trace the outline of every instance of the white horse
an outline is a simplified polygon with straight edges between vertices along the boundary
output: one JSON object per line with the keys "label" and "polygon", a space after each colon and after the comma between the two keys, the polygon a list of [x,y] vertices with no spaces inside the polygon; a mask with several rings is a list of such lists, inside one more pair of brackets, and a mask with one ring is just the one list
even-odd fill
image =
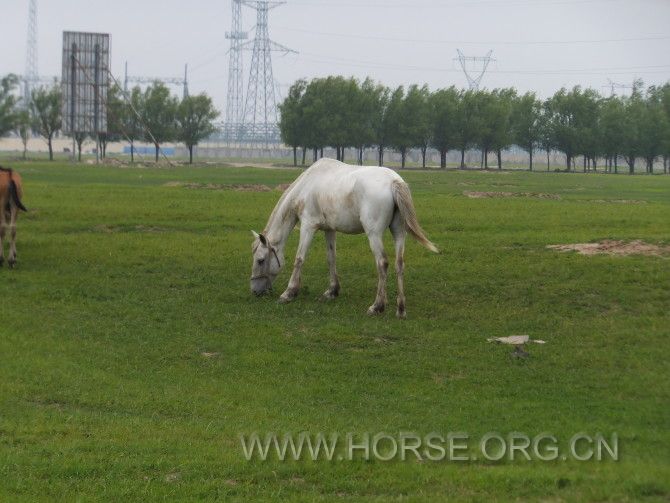
{"label": "white horse", "polygon": [[367,311],[371,315],[382,313],[386,305],[386,284],[388,263],[383,244],[383,233],[389,227],[395,242],[396,268],[398,285],[397,316],[402,319],[406,316],[403,280],[404,263],[403,259],[405,238],[407,231],[429,250],[438,253],[436,246],[427,239],[418,223],[409,188],[397,173],[387,168],[366,166],[352,166],[332,159],[322,158],[304,171],[285,191],[272,212],[264,231],[260,235],[253,230],[251,290],[254,294],[261,295],[269,291],[284,263],[284,250],[289,234],[300,220],[300,237],[292,274],[288,286],[279,299],[283,303],[292,301],[299,292],[301,270],[315,232],[322,229],[325,233],[330,274],[330,285],[323,295],[323,299],[333,299],[338,296],[340,287],[336,269],[336,231],[351,234],[366,233],[375,259],[378,272],[378,287],[375,301]]}

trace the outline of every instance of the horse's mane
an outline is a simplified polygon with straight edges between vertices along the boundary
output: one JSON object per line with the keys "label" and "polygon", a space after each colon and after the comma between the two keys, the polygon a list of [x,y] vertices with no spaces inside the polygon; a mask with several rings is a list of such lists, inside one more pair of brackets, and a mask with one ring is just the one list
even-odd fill
{"label": "horse's mane", "polygon": [[307,170],[306,170],[297,178],[293,181],[290,185],[283,193],[273,209],[267,223],[263,233],[267,233],[267,232],[271,225],[279,216],[280,220],[285,219],[290,208],[286,208],[284,204],[288,196],[293,190],[298,183],[305,174]]}

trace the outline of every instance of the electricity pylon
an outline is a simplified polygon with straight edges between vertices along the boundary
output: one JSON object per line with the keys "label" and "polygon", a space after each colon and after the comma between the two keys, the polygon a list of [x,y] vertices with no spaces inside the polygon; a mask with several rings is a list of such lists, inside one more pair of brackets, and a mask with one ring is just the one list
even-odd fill
{"label": "electricity pylon", "polygon": [[[491,59],[492,49],[484,56],[465,56],[460,49],[457,49],[458,59],[465,75],[470,89],[473,90],[477,90],[490,62],[496,60],[492,58]],[[474,76],[469,73],[466,62],[481,63],[481,67],[477,70]]]}
{"label": "electricity pylon", "polygon": [[226,123],[232,130],[236,130],[243,121],[244,115],[243,85],[242,41],[248,38],[248,33],[241,30],[241,0],[232,0],[232,24],[231,31],[225,33],[226,38],[230,40],[228,86],[226,116]]}
{"label": "electricity pylon", "polygon": [[[253,43],[252,56],[244,112],[244,133],[245,139],[266,144],[279,142],[278,117],[275,95],[275,82],[274,82],[271,56],[272,52],[280,52],[286,54],[294,51],[269,39],[268,20],[268,11],[284,3],[280,1],[258,0],[241,0],[244,5],[254,8],[257,12],[257,19]],[[246,43],[241,46],[246,49],[250,43]]]}
{"label": "electricity pylon", "polygon": [[23,85],[22,96],[24,105],[27,106],[30,101],[33,88],[39,80],[38,73],[37,27],[37,0],[30,0],[29,5],[29,11],[27,31],[26,57],[25,64],[25,69],[23,77]]}

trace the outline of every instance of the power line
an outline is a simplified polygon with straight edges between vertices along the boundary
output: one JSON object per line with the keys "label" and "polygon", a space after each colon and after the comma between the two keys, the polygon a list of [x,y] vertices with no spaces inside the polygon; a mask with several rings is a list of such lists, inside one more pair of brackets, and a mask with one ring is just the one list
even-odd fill
{"label": "power line", "polygon": [[548,5],[582,5],[594,3],[611,3],[619,1],[617,0],[540,0],[536,2],[528,1],[501,1],[487,0],[466,2],[444,3],[439,4],[422,2],[410,3],[385,2],[385,1],[377,3],[373,2],[322,2],[314,3],[303,0],[298,0],[291,3],[294,5],[309,7],[335,7],[380,8],[413,9],[450,9],[460,7],[499,6],[505,8],[514,6],[527,7],[544,7]]}
{"label": "power line", "polygon": [[[591,75],[645,73],[670,73],[670,64],[664,65],[635,66],[627,67],[607,67],[583,69],[567,69],[533,70],[516,69],[508,70],[488,70],[489,73],[497,74],[526,75]],[[433,66],[428,66],[406,65],[376,61],[349,59],[302,52],[299,57],[312,60],[313,61],[331,64],[339,64],[367,68],[393,69],[404,70],[411,70],[427,72],[448,73],[460,73],[462,70],[455,68],[448,68]],[[656,70],[664,68],[666,70]]]}
{"label": "power line", "polygon": [[489,41],[481,40],[475,41],[435,39],[421,39],[367,35],[343,33],[318,31],[278,26],[274,27],[282,30],[324,36],[353,39],[375,40],[388,42],[411,43],[442,44],[471,45],[551,45],[578,44],[603,43],[616,43],[640,41],[645,41],[666,40],[670,39],[670,35],[654,35],[638,37],[599,39],[554,40],[554,41],[541,40],[527,41]]}

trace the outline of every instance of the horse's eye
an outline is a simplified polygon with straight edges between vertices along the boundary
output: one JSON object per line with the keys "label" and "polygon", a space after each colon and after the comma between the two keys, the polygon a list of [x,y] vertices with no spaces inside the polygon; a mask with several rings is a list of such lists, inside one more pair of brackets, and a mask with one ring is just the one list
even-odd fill
{"label": "horse's eye", "polygon": [[258,259],[257,262],[260,266],[261,265],[264,263],[265,259],[263,257],[262,259]]}

